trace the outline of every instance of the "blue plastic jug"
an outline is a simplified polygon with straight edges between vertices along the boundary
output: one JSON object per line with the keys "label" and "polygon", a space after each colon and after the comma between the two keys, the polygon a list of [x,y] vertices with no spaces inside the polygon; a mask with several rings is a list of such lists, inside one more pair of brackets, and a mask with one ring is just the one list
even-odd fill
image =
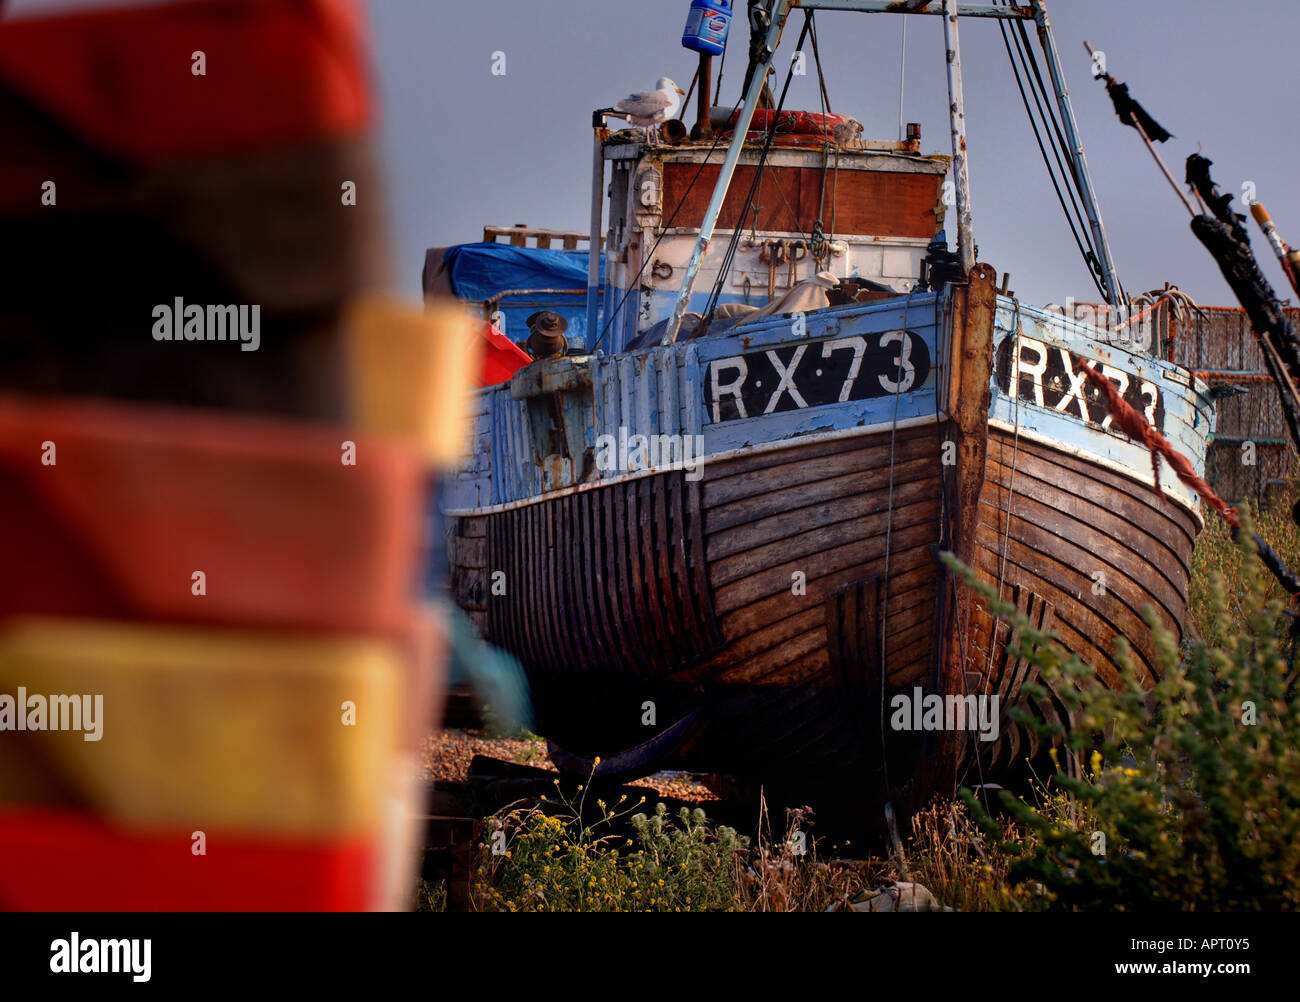
{"label": "blue plastic jug", "polygon": [[733,11],[730,0],[692,0],[691,6],[682,39],[683,46],[709,55],[721,55],[724,51]]}

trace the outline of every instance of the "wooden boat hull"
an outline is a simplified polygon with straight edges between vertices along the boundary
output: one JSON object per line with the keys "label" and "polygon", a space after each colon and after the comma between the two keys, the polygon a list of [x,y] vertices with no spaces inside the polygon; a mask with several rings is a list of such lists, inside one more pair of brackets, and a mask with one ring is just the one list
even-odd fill
{"label": "wooden boat hull", "polygon": [[[1086,416],[1091,401],[1055,392],[1045,360],[1060,340],[1049,319],[1004,300],[985,320],[988,382],[968,383],[979,410],[974,451],[953,450],[969,418],[950,372],[932,376],[932,413],[914,400],[907,420],[836,429],[807,418],[816,405],[793,412],[800,431],[783,439],[711,451],[696,479],[683,470],[647,471],[450,514],[452,588],[491,640],[518,655],[532,684],[538,726],[562,769],[586,773],[601,756],[600,774],[622,779],[669,767],[732,775],[827,811],[846,806],[864,817],[878,817],[881,801],[921,796],[940,782],[926,765],[939,756],[953,779],[959,765],[987,782],[1011,775],[1046,749],[1007,715],[1032,675],[1006,653],[1006,627],[997,629],[982,602],[962,607],[956,585],[937,559],[942,550],[962,551],[981,574],[1113,683],[1115,639],[1127,637],[1150,681],[1155,655],[1140,610],[1151,604],[1166,627],[1178,631],[1186,608],[1190,554],[1199,519],[1187,493],[1162,479],[1162,494],[1140,480],[1145,454]],[[900,729],[891,723],[894,695],[923,692],[997,694],[998,739]],[[1208,436],[1208,405],[1191,394],[1179,397],[1158,366],[1126,359],[1067,330],[1072,348],[1126,370],[1151,398],[1168,433],[1196,445],[1177,420]],[[962,310],[935,304],[935,359],[961,344]],[[719,424],[718,396],[705,394],[704,441]],[[1040,716],[1061,718],[1060,703],[1022,704]],[[953,510],[963,490],[979,503]],[[674,402],[683,413],[692,380]]]}
{"label": "wooden boat hull", "polygon": [[[763,776],[769,783],[870,767],[879,756],[880,634],[889,668],[886,690],[928,680],[935,662],[941,534],[940,427],[936,424],[825,440],[755,453],[708,465],[703,480],[693,485],[679,472],[656,474],[456,523],[453,528],[454,584],[481,578],[489,567],[505,568],[509,578],[540,583],[470,608],[484,618],[489,638],[515,652],[529,669],[540,730],[578,761],[639,746],[694,713],[693,733],[657,758],[629,762],[628,773],[655,767]],[[473,568],[463,561],[476,549],[485,563]]]}
{"label": "wooden boat hull", "polygon": [[[1143,609],[1153,609],[1161,626],[1179,639],[1187,606],[1192,549],[1199,525],[1189,510],[1118,472],[1031,440],[1016,441],[1013,433],[993,429],[990,434],[988,469],[980,504],[977,570],[1039,628],[1053,631],[1065,648],[1093,667],[1109,686],[1119,682],[1115,653],[1120,637],[1129,643],[1135,666],[1148,686],[1157,680],[1153,637],[1143,619]],[[1004,709],[1018,701],[1020,685],[1030,680],[1028,665],[1013,663],[1005,648],[1010,628],[1002,621],[990,642],[994,621],[983,606],[972,622],[970,671],[989,676],[989,690],[1001,694]],[[992,748],[982,749],[981,766],[999,775],[1043,751],[1034,732],[1008,723]],[[1026,700],[1023,708],[1055,722],[1069,724],[1063,707],[1055,700],[1039,704]]]}

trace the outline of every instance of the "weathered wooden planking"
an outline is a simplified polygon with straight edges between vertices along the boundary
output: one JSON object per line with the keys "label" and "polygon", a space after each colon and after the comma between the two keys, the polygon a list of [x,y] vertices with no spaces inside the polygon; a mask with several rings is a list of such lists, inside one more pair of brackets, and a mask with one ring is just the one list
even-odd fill
{"label": "weathered wooden planking", "polygon": [[[1198,527],[1189,512],[1177,501],[1116,472],[1025,439],[1015,442],[1013,434],[995,431],[990,436],[989,462],[990,481],[1002,490],[1013,489],[1015,494],[1031,497],[1049,507],[1069,509],[1076,521],[1092,525],[1100,521],[1116,549],[1153,568],[1184,599],[1191,572],[1191,553]],[[1011,466],[1015,466],[1015,484],[1011,484]]]}
{"label": "weathered wooden planking", "polygon": [[[792,595],[788,584],[764,598],[722,616],[724,633],[728,638],[740,637],[767,624],[774,623],[785,617],[818,605],[830,591],[883,570],[883,553],[877,552],[868,559],[820,576],[810,575],[808,579],[808,594],[804,596]],[[900,575],[923,568],[928,573],[936,573],[934,557],[928,545],[924,543],[920,545],[900,547],[891,557],[891,573]],[[927,537],[922,533],[922,541]]]}
{"label": "weathered wooden planking", "polygon": [[704,579],[689,565],[698,551],[691,538],[703,531],[698,492],[678,472],[633,480],[488,515],[487,557],[490,566],[507,568],[506,594],[488,596],[490,635],[521,658],[531,673],[543,678],[611,672],[633,676],[662,674],[693,662],[717,647],[721,639],[709,592],[698,588]]}
{"label": "weathered wooden planking", "polygon": [[818,476],[811,480],[739,500],[730,504],[719,504],[710,507],[709,531],[716,535],[739,526],[750,526],[777,533],[774,539],[791,533],[778,522],[784,511],[797,507],[804,509],[817,508],[819,514],[825,509],[849,503],[887,487],[892,480],[896,488],[922,480],[933,482],[936,462],[935,448],[917,448],[920,454],[913,459],[899,459],[891,472],[886,458],[884,465],[870,466],[865,464],[871,457],[867,452],[854,455],[863,460],[863,467],[850,473]]}
{"label": "weathered wooden planking", "polygon": [[444,520],[443,530],[447,545],[449,568],[448,590],[454,601],[468,612],[474,614],[485,613],[488,579],[486,536],[486,519],[469,517]]}
{"label": "weathered wooden planking", "polygon": [[[879,237],[932,238],[939,228],[937,213],[942,177],[935,174],[842,169],[826,179],[828,206],[834,182],[834,228],[839,233],[869,234]],[[756,222],[752,210],[743,223],[761,230],[811,233],[818,219],[831,210],[822,205],[821,192],[823,172],[819,167],[767,167],[764,172]],[[664,164],[664,204],[679,207],[676,226],[699,225],[721,168],[715,164],[671,163]],[[754,178],[755,167],[739,165],[717,221],[719,230],[735,229]],[[699,170],[699,177],[691,187],[691,181]],[[823,225],[830,226],[828,214]]]}
{"label": "weathered wooden planking", "polygon": [[[672,716],[707,707],[699,733],[675,752],[678,765],[810,783],[852,781],[880,794],[888,758],[895,787],[916,763],[916,737],[880,733],[880,701],[899,689],[935,685],[941,616],[954,586],[935,561],[936,550],[951,543],[948,473],[940,458],[948,425],[934,411],[941,387],[939,302],[912,313],[896,304],[868,313],[809,315],[808,343],[849,329],[881,337],[895,326],[926,331],[938,363],[919,388],[895,400],[868,399],[763,413],[721,422],[704,404],[702,373],[712,361],[772,350],[793,367],[795,342],[784,320],[758,325],[733,343],[705,341],[597,363],[594,429],[625,421],[642,433],[690,427],[705,435],[703,481],[664,471],[485,513],[487,563],[505,562],[526,593],[486,613],[525,664],[556,731],[612,753],[645,739],[637,728],[603,729],[604,714],[592,717],[592,701],[661,700]],[[1185,614],[1191,547],[1199,523],[1183,495],[1161,496],[1150,487],[1149,457],[1106,428],[1086,400],[1059,408],[1008,399],[993,374],[989,387],[993,424],[983,465],[986,479],[973,520],[975,567],[1114,685],[1114,644],[1126,637],[1150,682],[1154,655],[1140,611],[1149,603],[1174,631]],[[977,602],[962,629],[969,670],[988,675],[985,688],[1050,720],[1063,719],[1059,702],[1020,700],[1034,668],[1007,655],[1008,633]],[[1210,426],[1199,392],[1169,367],[1146,360],[1134,365],[1161,395],[1160,415],[1176,444],[1195,452]],[[996,747],[960,746],[987,781],[1045,751],[1039,738],[1005,720]],[[1124,361],[1112,349],[1077,340],[1074,328],[1027,310],[1031,335],[1113,366]],[[468,529],[451,548],[457,560],[478,561],[484,548]],[[503,432],[528,445],[522,412],[502,404]],[[1005,339],[1012,318],[1005,300],[998,302],[997,331]],[[1092,595],[1092,569],[1107,572],[1107,592]],[[894,415],[909,422],[929,408],[935,420],[889,428]],[[1023,426],[1018,445],[1005,425],[1013,420]],[[1043,441],[1053,429],[1066,432],[1062,444]]]}
{"label": "weathered wooden planking", "polygon": [[[1152,560],[1171,583],[1175,584],[1190,574],[1190,544],[1195,537],[1196,525],[1189,513],[1177,502],[1157,495],[1151,487],[1109,470],[1102,469],[1023,438],[1016,444],[1013,434],[995,433],[991,439],[988,459],[990,466],[1006,471],[1015,466],[1015,489],[1019,494],[1021,483],[1026,485],[1026,495],[1038,497],[1041,484],[1050,492],[1063,492],[1092,510],[1109,512],[1116,521],[1112,535],[1121,540],[1127,548]],[[1159,519],[1131,521],[1126,514],[1138,505],[1144,505],[1172,522],[1173,534],[1151,535],[1150,524],[1161,524]],[[997,482],[1009,484],[1009,474]]]}
{"label": "weathered wooden planking", "polygon": [[[1103,510],[1027,477],[1015,476],[1013,489],[1008,468],[990,465],[990,473],[1000,477],[990,488],[991,507],[1003,513],[1000,525],[992,524],[997,532],[1005,528],[1005,512],[1010,506],[1017,521],[1017,538],[1034,548],[1080,568],[1106,571],[1111,580],[1140,583],[1144,600],[1149,594],[1169,619],[1181,621],[1186,611],[1186,585],[1179,591],[1176,571],[1155,558],[1163,552],[1125,521]],[[1091,525],[1094,531],[1091,537],[1078,536],[1079,524]],[[1096,543],[1107,538],[1104,562],[1096,553]],[[1120,577],[1108,574],[1110,569],[1119,570]],[[1135,538],[1142,541],[1136,546],[1130,541]]]}
{"label": "weathered wooden planking", "polygon": [[[1155,650],[1141,612],[1147,605],[1155,610],[1167,629],[1179,634],[1186,608],[1194,525],[1183,507],[1168,499],[1161,501],[1152,489],[1140,484],[1119,484],[1119,475],[1022,439],[1016,447],[1007,433],[991,433],[989,474],[981,504],[980,569],[995,586],[1005,571],[1005,585],[1027,589],[1053,606],[1053,621],[1066,646],[1113,684],[1117,677],[1113,654],[1116,639],[1126,638],[1146,672],[1155,671]],[[1110,483],[1110,489],[1085,500],[1079,486],[1090,478],[1091,485]],[[1106,575],[1106,587],[1099,595],[1093,573],[1099,571]],[[1010,463],[1015,455],[1016,477],[1012,486]],[[1019,469],[1022,462],[1033,467],[1033,476]],[[983,651],[987,654],[987,625],[983,626]],[[1007,507],[1012,515],[1008,536]]]}
{"label": "weathered wooden planking", "polygon": [[[777,566],[755,567],[748,576],[715,589],[716,606],[721,614],[789,592],[796,572],[804,572],[809,583],[823,577],[831,577],[879,562],[883,565],[887,541],[883,525],[874,519],[863,521],[837,535],[843,542],[812,550],[805,555],[789,557]],[[894,525],[888,541],[894,555],[910,549],[926,547],[934,541],[940,507],[938,500],[919,503],[894,512]],[[806,545],[817,548],[820,533],[813,531]]]}
{"label": "weathered wooden planking", "polygon": [[[987,646],[979,647],[982,657],[974,667],[979,675],[987,675],[977,691],[997,695],[999,700],[999,738],[989,746],[974,742],[962,744],[962,759],[968,776],[1001,776],[1029,761],[1035,761],[1047,749],[1047,741],[1031,728],[1022,726],[1011,718],[1011,708],[1018,707],[1050,722],[1066,723],[1070,716],[1055,693],[1044,699],[1033,698],[1022,691],[1026,683],[1044,684],[1037,669],[1028,658],[1014,655],[1012,651],[1019,641],[1021,633],[1004,622],[998,621],[994,658],[986,660]],[[1006,597],[1036,630],[1051,631],[1055,625],[1053,605],[1026,587],[1016,584],[1007,590]]]}
{"label": "weathered wooden planking", "polygon": [[[764,519],[732,529],[719,541],[725,543],[725,555],[710,550],[710,575],[713,586],[720,592],[739,579],[786,566],[807,572],[799,563],[804,554],[810,555],[857,544],[887,531],[889,520],[896,529],[908,526],[920,519],[931,518],[937,536],[939,506],[934,496],[935,482],[933,476],[893,485],[893,490],[880,490],[834,504],[821,504],[796,510],[797,520],[789,520],[784,524],[796,526],[799,531],[784,535],[774,532]],[[892,521],[887,518],[892,503],[894,515]]]}

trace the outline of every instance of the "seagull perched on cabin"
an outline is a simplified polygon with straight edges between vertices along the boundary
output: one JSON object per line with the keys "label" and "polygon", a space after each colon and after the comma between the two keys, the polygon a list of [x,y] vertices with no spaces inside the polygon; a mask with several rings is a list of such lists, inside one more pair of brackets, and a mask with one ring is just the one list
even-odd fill
{"label": "seagull perched on cabin", "polygon": [[851,116],[845,116],[843,122],[834,126],[832,130],[833,139],[839,146],[845,146],[857,140],[863,131],[863,125]]}
{"label": "seagull perched on cabin", "polygon": [[660,77],[654,91],[634,93],[621,100],[608,110],[628,120],[632,125],[643,128],[655,127],[675,117],[680,110],[682,97],[685,93],[670,77]]}

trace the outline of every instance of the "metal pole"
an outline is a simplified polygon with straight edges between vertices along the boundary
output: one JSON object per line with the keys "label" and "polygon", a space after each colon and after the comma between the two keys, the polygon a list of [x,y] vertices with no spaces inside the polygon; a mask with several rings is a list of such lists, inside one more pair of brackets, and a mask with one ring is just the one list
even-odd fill
{"label": "metal pole", "polygon": [[952,165],[958,221],[958,254],[963,272],[969,275],[975,261],[964,107],[958,26],[958,0],[944,0],[944,25],[952,150],[953,160]]}
{"label": "metal pole", "polygon": [[702,221],[697,241],[685,271],[681,288],[661,344],[666,346],[675,343],[704,256],[707,252],[713,232],[744,144],[762,88],[766,80],[768,67],[776,48],[791,0],[776,0],[771,22],[752,76],[742,109],[735,124],[732,138],[710,201]]}
{"label": "metal pole", "polygon": [[697,120],[690,133],[690,138],[694,141],[710,141],[713,137],[710,120],[711,98],[711,56],[706,53],[700,53],[699,59],[698,82],[699,87],[697,109]]}
{"label": "metal pole", "polygon": [[[939,15],[943,13],[938,7],[938,0],[872,0],[799,0],[797,6],[804,10],[837,10],[860,13],[871,13]],[[957,6],[960,17],[971,17],[1016,20],[1029,20],[1033,18],[1032,8],[1022,5],[996,5],[969,3],[962,3]]]}
{"label": "metal pole", "polygon": [[594,132],[589,233],[589,254],[586,308],[586,335],[588,351],[592,348],[592,339],[597,332],[598,316],[598,296],[600,281],[601,235],[603,200],[604,164],[602,139],[605,128],[605,114],[596,111],[593,115],[593,128]]}
{"label": "metal pole", "polygon": [[1300,280],[1293,262],[1298,259],[1296,251],[1289,247],[1281,237],[1263,203],[1256,200],[1250,203],[1251,214],[1267,238],[1284,273],[1296,294],[1300,297]]}
{"label": "metal pole", "polygon": [[1058,53],[1047,15],[1045,0],[1032,0],[1039,37],[1046,59],[1056,95],[1081,201],[1088,219],[1109,304],[1117,310],[1124,306],[1117,274],[1101,218],[1077,125],[1062,70]]}
{"label": "metal pole", "polygon": [[901,143],[905,139],[904,130],[904,98],[905,68],[907,33],[907,23],[906,14],[902,18],[902,36],[900,54],[899,95],[899,114],[898,118],[899,126],[898,139]]}

